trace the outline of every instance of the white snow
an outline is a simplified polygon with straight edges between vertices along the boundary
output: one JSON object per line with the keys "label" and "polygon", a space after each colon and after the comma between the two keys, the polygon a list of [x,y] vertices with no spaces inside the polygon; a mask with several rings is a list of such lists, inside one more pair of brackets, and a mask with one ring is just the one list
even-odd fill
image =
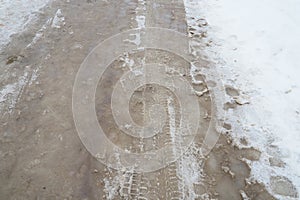
{"label": "white snow", "polygon": [[[221,1],[215,0],[184,0],[187,12],[187,17],[192,16],[206,19],[208,23],[207,36],[203,41],[207,42],[211,40],[210,45],[204,48],[204,52],[209,59],[214,61],[223,77],[226,85],[234,86],[250,97],[250,104],[239,106],[234,110],[229,110],[228,120],[233,126],[233,135],[238,143],[240,138],[246,138],[251,145],[262,151],[262,156],[259,162],[252,162],[252,177],[266,184],[271,193],[270,182],[270,177],[275,175],[284,176],[291,180],[300,193],[300,83],[300,63],[299,59],[300,37],[300,1],[294,0],[281,1],[277,0],[259,0],[237,1],[225,0]],[[270,166],[269,157],[279,158],[286,163],[285,168]],[[277,198],[282,199],[288,198],[275,194]],[[188,19],[188,23],[192,21]]]}
{"label": "white snow", "polygon": [[32,38],[32,42],[27,45],[26,48],[29,48],[36,44],[42,37],[43,39],[44,33],[46,30],[48,26],[49,25],[50,25],[52,18],[49,18],[45,24],[37,31],[33,39]]}
{"label": "white snow", "polygon": [[53,19],[51,27],[54,28],[58,28],[58,29],[65,25],[65,19],[62,13],[61,9],[58,9]]}
{"label": "white snow", "polygon": [[[27,65],[26,70],[22,76],[20,76],[16,82],[9,84],[6,85],[2,87],[0,87],[0,112],[2,112],[6,107],[6,112],[7,110],[10,114],[11,113],[13,108],[14,108],[23,92],[24,87],[25,87],[29,80],[28,73],[29,65],[28,67]],[[6,102],[7,104],[4,103]]]}
{"label": "white snow", "polygon": [[5,86],[0,90],[0,102],[2,102],[6,100],[6,98],[9,94],[13,94],[15,89],[15,84],[9,84]]}
{"label": "white snow", "polygon": [[134,40],[124,40],[132,43],[134,43],[137,47],[138,45],[138,49],[142,49],[142,47],[140,47],[141,41],[141,35],[144,31],[143,28],[144,30],[146,26],[145,22],[146,24],[145,10],[146,12],[146,1],[144,0],[138,0],[138,5],[135,10],[136,14],[137,14],[135,19],[137,24],[137,29],[139,29],[139,31],[137,33],[131,34],[134,38]]}
{"label": "white snow", "polygon": [[16,33],[18,33],[22,31],[31,21],[35,19],[39,9],[43,7],[47,4],[49,0],[0,0],[0,50],[5,45],[9,43],[10,41],[10,36]]}

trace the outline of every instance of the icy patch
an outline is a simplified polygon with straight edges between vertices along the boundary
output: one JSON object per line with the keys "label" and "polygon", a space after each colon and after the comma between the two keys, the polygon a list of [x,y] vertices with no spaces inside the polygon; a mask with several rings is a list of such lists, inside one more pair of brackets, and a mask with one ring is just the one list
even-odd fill
{"label": "icy patch", "polygon": [[31,22],[36,19],[39,8],[40,9],[46,5],[49,1],[50,0],[0,0],[0,49],[2,48],[10,42],[10,36],[14,34],[18,33],[24,30],[27,25]]}

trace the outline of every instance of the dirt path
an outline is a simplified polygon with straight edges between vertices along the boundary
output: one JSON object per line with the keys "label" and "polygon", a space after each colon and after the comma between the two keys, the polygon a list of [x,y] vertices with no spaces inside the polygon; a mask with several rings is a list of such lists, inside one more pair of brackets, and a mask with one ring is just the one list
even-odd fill
{"label": "dirt path", "polygon": [[[175,162],[153,172],[145,173],[137,173],[134,168],[125,168],[121,170],[114,170],[102,164],[90,155],[78,137],[72,115],[72,92],[76,74],[82,62],[95,45],[113,35],[132,28],[159,27],[171,29],[185,34],[188,30],[183,2],[177,1],[168,2],[161,0],[146,1],[140,0],[112,1],[111,2],[90,0],[86,1],[74,0],[54,2],[44,8],[38,22],[23,33],[14,37],[11,43],[0,56],[1,64],[0,72],[1,87],[6,87],[6,94],[1,102],[0,147],[0,199],[222,199],[273,199],[260,184],[248,180],[250,170],[242,158],[257,160],[261,154],[253,149],[239,149],[230,143],[230,139],[225,132],[230,130],[230,125],[225,124],[223,133],[211,153],[206,156],[199,151],[204,139],[202,134],[196,137],[189,150]],[[130,114],[137,124],[144,125],[151,120],[151,106],[161,104],[166,113],[167,125],[161,130],[162,134],[149,139],[134,139],[121,132],[114,122],[110,106],[111,94],[117,81],[123,74],[131,71],[134,65],[161,62],[182,72],[182,76],[199,92],[208,87],[201,75],[197,76],[198,80],[204,82],[202,85],[192,83],[194,78],[189,75],[190,65],[187,61],[169,52],[153,49],[121,55],[119,59],[113,61],[98,84],[96,95],[96,110],[99,123],[105,131],[109,139],[122,148],[132,152],[140,153],[150,149],[159,149],[168,144],[175,148],[175,152],[183,150],[173,139],[172,128],[177,126],[180,103],[170,91],[158,85],[146,85],[135,91],[130,99]],[[212,103],[210,91],[197,96],[198,105],[203,109],[199,114],[201,121],[201,131],[208,129],[209,123],[214,116],[210,116]],[[200,63],[204,68],[210,65],[194,57],[194,61]],[[181,46],[187,50],[189,46]]]}

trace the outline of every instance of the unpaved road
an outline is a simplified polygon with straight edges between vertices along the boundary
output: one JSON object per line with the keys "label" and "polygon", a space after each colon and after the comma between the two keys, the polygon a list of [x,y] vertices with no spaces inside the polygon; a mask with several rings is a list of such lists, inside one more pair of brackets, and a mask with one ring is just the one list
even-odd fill
{"label": "unpaved road", "polygon": [[[258,160],[261,153],[253,149],[239,149],[231,144],[230,139],[226,134],[221,134],[218,142],[210,154],[204,157],[199,150],[204,138],[196,138],[188,152],[178,160],[159,170],[147,173],[138,173],[133,169],[114,170],[96,160],[86,149],[78,137],[72,114],[72,92],[76,74],[83,60],[98,43],[120,32],[141,26],[144,15],[146,27],[159,27],[171,29],[186,34],[188,30],[186,23],[183,2],[173,0],[169,2],[158,0],[145,1],[139,0],[111,1],[111,2],[92,0],[84,1],[75,0],[71,1],[54,1],[41,11],[39,20],[23,33],[15,36],[10,44],[0,55],[1,65],[1,87],[7,87],[7,94],[1,102],[0,141],[0,199],[197,199],[223,199],[228,200],[243,199],[274,199],[261,184],[248,180],[251,171],[243,159]],[[117,145],[134,152],[145,151],[140,146],[147,148],[158,148],[173,141],[170,135],[171,121],[162,131],[167,135],[147,140],[133,140],[125,135],[121,135],[115,124],[111,122],[113,118],[110,109],[110,94],[117,79],[124,72],[117,67],[124,66],[128,72],[128,60],[134,60],[134,63],[149,63],[162,60],[168,65],[189,71],[189,63],[167,52],[159,50],[149,50],[126,55],[114,61],[106,72],[106,76],[99,83],[96,95],[96,109],[99,122],[111,140]],[[169,120],[171,112],[168,108],[168,98],[176,99],[169,91],[157,86],[146,85],[134,93],[130,101],[130,112],[135,122],[142,125],[149,119],[142,115],[150,111],[142,105],[160,103],[165,106]],[[200,113],[200,117],[209,119],[210,109],[212,105],[209,92],[197,97],[200,105],[207,110],[208,116],[204,113]],[[175,99],[172,104],[176,112],[179,103]],[[227,95],[232,95],[236,91],[227,89]],[[224,130],[230,130],[230,125],[224,124]],[[209,126],[204,119],[202,128]],[[199,90],[205,89],[205,85],[197,86]],[[188,74],[184,74],[188,81],[192,81]],[[208,63],[202,63],[203,67],[209,67]]]}

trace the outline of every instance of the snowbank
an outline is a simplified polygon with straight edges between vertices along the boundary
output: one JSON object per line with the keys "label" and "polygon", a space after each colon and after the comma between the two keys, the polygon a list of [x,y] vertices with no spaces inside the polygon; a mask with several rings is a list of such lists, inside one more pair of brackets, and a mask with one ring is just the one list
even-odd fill
{"label": "snowbank", "polygon": [[250,104],[239,106],[235,109],[228,109],[229,122],[233,125],[233,135],[237,143],[242,146],[240,139],[245,139],[250,143],[246,146],[253,146],[262,151],[262,158],[257,162],[251,162],[253,178],[265,184],[271,193],[281,199],[287,199],[288,197],[280,195],[272,183],[272,177],[288,177],[300,193],[300,82],[300,62],[299,58],[300,46],[300,2],[296,0],[281,1],[277,0],[259,0],[237,1],[225,0],[221,1],[215,0],[184,0],[188,14],[200,18],[205,18],[210,28],[207,31],[207,36],[204,40],[208,44],[204,51],[209,58],[215,62],[224,79],[226,85],[232,86],[242,91],[243,95],[249,98]]}

